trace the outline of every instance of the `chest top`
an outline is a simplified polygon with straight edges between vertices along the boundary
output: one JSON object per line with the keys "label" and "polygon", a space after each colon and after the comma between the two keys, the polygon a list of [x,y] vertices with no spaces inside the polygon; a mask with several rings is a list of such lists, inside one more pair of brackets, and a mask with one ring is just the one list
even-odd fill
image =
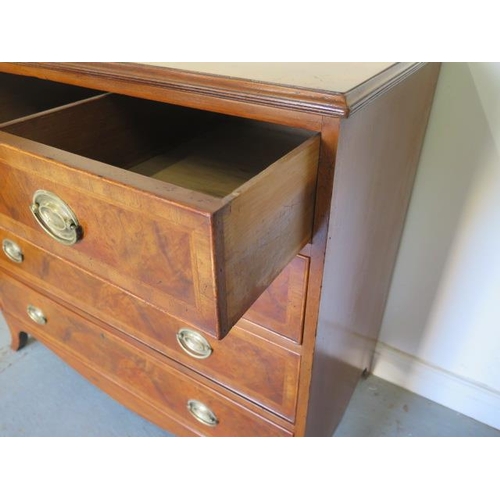
{"label": "chest top", "polygon": [[[250,106],[263,106],[280,111],[301,112],[316,115],[346,117],[421,68],[424,63],[180,63],[161,62],[134,63],[0,63],[0,71],[51,79],[55,81],[94,88],[98,90],[121,93],[138,97],[208,109],[213,109],[212,100],[217,99],[230,105]],[[229,108],[222,111],[234,114]]]}

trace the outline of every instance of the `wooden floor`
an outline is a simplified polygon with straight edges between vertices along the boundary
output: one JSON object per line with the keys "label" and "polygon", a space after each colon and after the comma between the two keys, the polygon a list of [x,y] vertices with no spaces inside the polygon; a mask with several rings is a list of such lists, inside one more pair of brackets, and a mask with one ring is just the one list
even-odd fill
{"label": "wooden floor", "polygon": [[[167,437],[171,435],[146,421],[117,403],[84,379],[38,342],[31,340],[25,348],[18,352],[12,352],[8,346],[9,337],[5,323],[0,315],[0,436],[116,436]],[[344,417],[335,435],[344,437],[353,436],[500,436],[500,432],[375,377],[371,377],[360,382]]]}

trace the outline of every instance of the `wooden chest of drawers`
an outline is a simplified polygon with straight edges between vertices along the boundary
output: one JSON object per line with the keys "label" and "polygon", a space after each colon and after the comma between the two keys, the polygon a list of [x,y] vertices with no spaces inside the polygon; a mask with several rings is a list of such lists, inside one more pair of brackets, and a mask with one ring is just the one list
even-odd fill
{"label": "wooden chest of drawers", "polygon": [[[29,333],[41,341],[88,379],[133,410],[177,435],[242,436],[332,435],[361,373],[369,367],[382,315],[438,72],[437,64],[397,64],[351,74],[343,66],[325,62],[321,69],[332,80],[321,87],[299,85],[300,77],[284,68],[295,85],[275,81],[275,70],[266,82],[266,65],[235,66],[178,68],[133,64],[0,63],[0,237],[4,251],[0,257],[0,304],[12,334],[12,348],[19,349]],[[318,65],[296,66],[308,82]],[[351,79],[349,88],[338,91],[331,85]]]}

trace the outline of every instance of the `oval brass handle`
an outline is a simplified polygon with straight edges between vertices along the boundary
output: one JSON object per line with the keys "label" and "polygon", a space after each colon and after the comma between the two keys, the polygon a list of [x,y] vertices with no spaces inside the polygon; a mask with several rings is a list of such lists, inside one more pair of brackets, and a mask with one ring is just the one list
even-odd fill
{"label": "oval brass handle", "polygon": [[43,325],[47,323],[47,319],[45,315],[42,310],[32,305],[28,305],[27,309],[27,313],[31,320],[40,325]]}
{"label": "oval brass handle", "polygon": [[8,258],[14,262],[19,263],[23,262],[24,256],[21,247],[13,241],[8,239],[4,239],[2,243],[2,247],[3,251]]}
{"label": "oval brass handle", "polygon": [[188,401],[187,406],[188,410],[194,418],[205,425],[213,427],[219,424],[219,420],[211,409],[202,402],[192,399]]}
{"label": "oval brass handle", "polygon": [[181,348],[190,356],[197,359],[206,359],[212,354],[213,350],[208,341],[199,333],[195,331],[187,329],[181,329],[177,334],[177,340]]}
{"label": "oval brass handle", "polygon": [[72,245],[82,238],[82,229],[75,214],[67,204],[56,195],[48,191],[42,190],[38,190],[34,193],[32,203],[30,207],[32,213],[36,220],[45,232],[57,241],[66,245]]}

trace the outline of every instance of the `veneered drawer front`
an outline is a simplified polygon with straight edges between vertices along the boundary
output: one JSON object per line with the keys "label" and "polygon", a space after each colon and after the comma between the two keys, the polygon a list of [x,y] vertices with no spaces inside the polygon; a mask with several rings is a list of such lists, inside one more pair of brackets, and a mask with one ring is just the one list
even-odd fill
{"label": "veneered drawer front", "polygon": [[132,295],[60,258],[49,254],[38,247],[0,228],[0,242],[4,245],[16,245],[22,254],[21,262],[15,262],[8,258],[4,250],[0,255],[0,266],[23,281],[52,295],[149,345],[159,351],[290,421],[294,421],[298,386],[300,356],[294,346],[286,347],[286,342],[273,342],[271,335],[266,339],[236,325],[225,339],[218,341],[204,335],[213,351],[205,360],[194,357],[182,349],[176,335],[182,328],[195,329],[192,325],[171,316]]}
{"label": "veneered drawer front", "polygon": [[247,312],[243,318],[278,333],[298,343],[302,341],[303,326],[309,264],[309,258],[298,254],[292,261],[263,293]]}
{"label": "veneered drawer front", "polygon": [[[4,306],[7,314],[25,322],[26,329],[90,379],[117,399],[137,410],[153,421],[157,421],[156,413],[164,414],[186,427],[191,433],[212,436],[285,436],[291,433],[251,409],[240,404],[207,384],[202,383],[196,376],[167,358],[144,348],[140,344],[107,330],[98,327],[76,314],[66,309],[7,276],[2,275],[0,281],[0,292],[4,298]],[[206,405],[196,415],[207,417],[206,407],[212,412],[217,421],[216,426],[199,422],[188,409],[189,401]],[[41,325],[26,319],[28,306],[36,307],[45,320],[45,324]],[[207,422],[215,425],[214,420]]]}
{"label": "veneered drawer front", "polygon": [[[202,132],[191,128],[192,122],[201,128],[208,119],[191,111],[165,106],[147,113],[149,129],[141,130],[144,103],[104,96],[11,125],[5,129],[9,134],[0,133],[0,176],[2,180],[0,203],[0,222],[9,229],[76,264],[141,297],[174,316],[184,318],[215,337],[223,337],[271,283],[311,237],[319,137],[297,131],[242,121],[226,123],[225,118],[212,119]],[[55,241],[41,229],[30,210],[36,192],[54,193],[76,217],[75,227],[81,240],[70,247]],[[136,165],[161,145],[165,127],[173,150]],[[39,214],[44,209],[50,224],[60,226],[63,218],[52,205],[36,205]],[[111,166],[82,156],[91,155],[110,162],[115,158],[117,166]],[[160,136],[154,144],[142,144],[150,137]],[[74,155],[41,142],[79,153]],[[213,178],[204,181],[208,171]],[[122,116],[132,108],[134,114]]]}

